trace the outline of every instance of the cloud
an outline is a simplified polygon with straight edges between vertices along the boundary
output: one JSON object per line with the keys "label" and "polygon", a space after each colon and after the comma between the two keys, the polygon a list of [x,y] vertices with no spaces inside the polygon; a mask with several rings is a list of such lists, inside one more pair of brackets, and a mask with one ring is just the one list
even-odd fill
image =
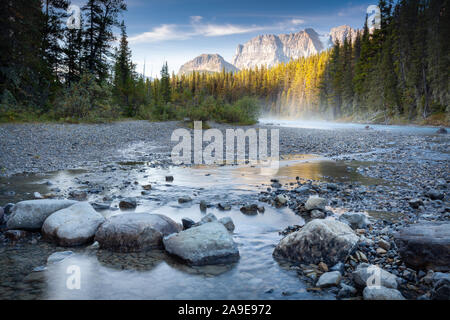
{"label": "cloud", "polygon": [[216,37],[265,31],[268,30],[281,30],[294,27],[304,23],[304,20],[300,19],[292,19],[273,25],[260,26],[256,25],[247,26],[243,25],[227,24],[218,24],[204,23],[202,16],[190,16],[190,24],[186,25],[166,24],[161,25],[154,28],[150,31],[133,36],[129,38],[130,43],[149,43],[174,40],[186,40],[197,36],[210,37]]}

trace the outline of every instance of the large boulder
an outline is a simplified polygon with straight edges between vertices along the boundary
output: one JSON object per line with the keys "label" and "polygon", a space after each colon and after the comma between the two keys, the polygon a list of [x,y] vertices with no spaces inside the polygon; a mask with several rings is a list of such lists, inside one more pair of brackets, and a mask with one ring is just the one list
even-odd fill
{"label": "large boulder", "polygon": [[339,220],[349,225],[351,228],[356,229],[362,229],[367,227],[370,223],[370,222],[367,216],[363,213],[356,213],[349,212],[342,214],[339,218]]}
{"label": "large boulder", "polygon": [[326,199],[315,196],[310,196],[305,205],[306,210],[310,211],[315,210],[325,210],[325,208],[327,204],[327,200]]}
{"label": "large boulder", "polygon": [[237,245],[224,225],[218,222],[212,222],[191,228],[182,232],[165,237],[163,241],[165,249],[171,254],[177,256],[185,261],[189,264],[198,266],[201,265],[211,265],[231,263],[236,262],[239,258],[239,251]]}
{"label": "large boulder", "polygon": [[353,279],[356,284],[360,287],[371,286],[382,286],[388,288],[397,289],[398,285],[398,278],[394,275],[374,265],[372,265],[365,263],[361,263],[356,269],[353,273]]}
{"label": "large boulder", "polygon": [[70,200],[31,200],[17,203],[13,208],[11,215],[8,220],[7,225],[8,229],[31,230],[40,230],[42,227],[44,222],[49,216],[55,212],[69,207],[78,202]]}
{"label": "large boulder", "polygon": [[405,300],[405,299],[399,291],[395,289],[383,287],[382,286],[376,287],[377,286],[373,286],[371,287],[366,287],[363,291],[363,296],[364,300]]}
{"label": "large boulder", "polygon": [[341,261],[345,261],[348,256],[354,251],[358,242],[359,238],[349,226],[341,222],[333,220],[328,220],[316,219],[308,223],[299,231],[290,234],[281,240],[274,252],[273,256],[304,264],[316,264],[323,262],[329,265],[334,265]]}
{"label": "large boulder", "polygon": [[95,240],[99,242],[101,248],[121,252],[137,252],[160,248],[162,247],[162,238],[173,233],[176,233],[182,230],[182,226],[166,216],[156,214],[138,213],[130,213],[117,215],[112,217],[100,226],[95,236]]}
{"label": "large boulder", "polygon": [[445,272],[450,271],[450,222],[423,222],[406,227],[400,230],[394,235],[396,244],[403,261],[411,267],[417,270],[430,269],[436,271],[440,271]]}
{"label": "large boulder", "polygon": [[81,202],[56,212],[50,215],[45,221],[42,228],[42,233],[45,238],[54,242],[63,247],[83,245],[92,241],[98,228],[105,220],[103,216],[94,210],[94,209],[88,202]]}

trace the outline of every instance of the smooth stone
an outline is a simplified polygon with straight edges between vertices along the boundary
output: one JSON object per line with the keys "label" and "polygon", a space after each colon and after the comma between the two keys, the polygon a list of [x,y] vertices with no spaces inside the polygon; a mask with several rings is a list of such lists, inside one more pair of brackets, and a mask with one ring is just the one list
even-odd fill
{"label": "smooth stone", "polygon": [[64,251],[62,252],[56,252],[50,255],[47,259],[47,264],[53,264],[61,262],[67,258],[74,255],[75,254],[71,251]]}
{"label": "smooth stone", "polygon": [[274,251],[274,256],[305,264],[316,264],[323,262],[330,266],[346,260],[349,255],[354,251],[357,245],[359,238],[349,226],[339,221],[331,220],[316,219],[309,222],[300,230],[292,233],[282,239]]}
{"label": "smooth stone", "polygon": [[327,201],[326,199],[315,196],[310,196],[305,205],[306,210],[310,211],[315,210],[325,210],[326,204],[327,206]]}
{"label": "smooth stone", "polygon": [[350,286],[343,283],[340,284],[341,288],[338,293],[337,297],[341,299],[346,298],[352,297],[356,295],[357,293],[357,289],[351,286]]}
{"label": "smooth stone", "polygon": [[325,213],[319,210],[312,210],[310,214],[310,217],[313,219],[324,219],[326,217]]}
{"label": "smooth stone", "polygon": [[139,252],[154,249],[158,249],[162,247],[162,238],[170,234],[178,232],[182,230],[182,226],[166,216],[156,214],[138,213],[127,213],[113,216],[100,226],[95,235],[95,241],[98,241],[102,249],[107,249],[119,252]]}
{"label": "smooth stone", "polygon": [[227,230],[232,233],[235,229],[235,226],[233,220],[229,217],[225,217],[220,219],[217,221],[224,225]]}
{"label": "smooth stone", "polygon": [[219,203],[218,206],[219,210],[224,211],[229,211],[231,210],[231,206],[227,204],[223,203]]}
{"label": "smooth stone", "polygon": [[103,216],[94,210],[94,209],[88,202],[81,202],[56,212],[49,216],[45,221],[42,228],[42,233],[45,238],[54,242],[60,246],[65,247],[84,245],[92,241],[98,228],[105,220]]}
{"label": "smooth stone", "polygon": [[176,234],[169,235],[163,239],[164,246],[167,252],[177,256],[189,264],[198,266],[203,265],[225,264],[237,262],[239,258],[239,251],[237,246],[229,232],[221,223],[215,222],[211,222],[194,227]]}
{"label": "smooth stone", "polygon": [[121,201],[120,200],[119,207],[121,209],[126,209],[124,210],[131,209],[135,209],[137,207],[137,203],[136,199],[132,198],[127,198]]}
{"label": "smooth stone", "polygon": [[339,217],[339,221],[346,223],[353,229],[363,229],[370,225],[370,222],[367,216],[363,213],[356,213],[348,212],[343,214]]}
{"label": "smooth stone", "polygon": [[49,216],[55,212],[66,208],[78,202],[70,200],[30,200],[17,203],[13,208],[13,210],[7,224],[8,229],[31,230],[40,230],[44,222]]}
{"label": "smooth stone", "polygon": [[[397,289],[398,285],[398,278],[394,275],[385,270],[374,265],[372,265],[365,263],[361,263],[363,264],[358,265],[356,269],[352,274],[354,282],[360,287],[364,287],[370,285],[378,285],[389,288]],[[368,283],[368,281],[372,281],[375,283]]]}
{"label": "smooth stone", "polygon": [[96,210],[108,210],[110,209],[110,205],[109,204],[101,203],[91,203],[92,207]]}
{"label": "smooth stone", "polygon": [[191,220],[193,219],[187,218],[183,218],[182,221],[183,229],[186,230],[190,228],[195,225],[195,221]]}
{"label": "smooth stone", "polygon": [[421,222],[401,229],[393,235],[400,255],[402,259],[407,265],[416,270],[423,270],[430,269],[435,271],[450,272],[450,222]]}
{"label": "smooth stone", "polygon": [[192,198],[190,197],[182,197],[178,199],[178,202],[181,204],[192,202]]}
{"label": "smooth stone", "polygon": [[335,286],[338,286],[342,278],[341,272],[337,271],[333,271],[331,272],[327,272],[321,275],[316,285],[317,287],[324,288]]}
{"label": "smooth stone", "polygon": [[364,300],[406,300],[403,296],[398,290],[381,286],[382,287],[371,286],[373,287],[366,287],[363,291],[363,296]]}
{"label": "smooth stone", "polygon": [[258,205],[254,204],[253,205],[249,205],[243,206],[240,210],[243,214],[248,215],[257,215],[258,213]]}

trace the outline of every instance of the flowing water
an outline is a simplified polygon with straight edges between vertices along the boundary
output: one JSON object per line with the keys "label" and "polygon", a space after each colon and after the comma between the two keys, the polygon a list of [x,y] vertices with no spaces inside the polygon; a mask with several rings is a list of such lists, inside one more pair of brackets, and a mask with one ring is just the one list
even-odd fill
{"label": "flowing water", "polygon": [[[198,222],[204,214],[199,210],[199,201],[204,200],[212,204],[225,203],[232,205],[232,210],[225,212],[213,207],[207,210],[219,218],[228,216],[232,218],[236,226],[234,238],[238,244],[241,258],[236,264],[225,266],[190,267],[161,251],[143,253],[121,254],[86,247],[73,249],[75,255],[58,264],[48,266],[44,271],[32,272],[34,268],[45,265],[47,257],[54,252],[66,250],[40,240],[33,244],[28,242],[0,244],[0,299],[323,299],[334,298],[331,294],[306,290],[309,286],[300,280],[296,271],[273,260],[272,252],[281,238],[279,232],[291,225],[301,225],[305,222],[288,208],[278,209],[266,206],[266,213],[248,217],[240,212],[238,204],[244,201],[257,203],[258,191],[268,189],[270,179],[277,178],[282,184],[294,182],[298,176],[301,180],[334,181],[354,181],[364,184],[380,184],[380,180],[365,178],[354,169],[358,166],[370,164],[331,161],[312,155],[289,156],[282,160],[280,169],[276,171],[265,171],[252,166],[196,167],[174,167],[166,169],[152,168],[145,163],[126,162],[109,166],[95,172],[89,172],[81,169],[36,175],[23,175],[0,179],[0,204],[33,198],[32,193],[37,191],[44,194],[57,190],[60,195],[67,196],[69,190],[99,189],[89,196],[89,201],[103,202],[105,196],[112,196],[111,209],[101,212],[106,217],[116,214],[126,214],[116,208],[121,197],[133,196],[138,198],[137,212],[143,212],[164,214],[179,222],[186,216]],[[81,290],[69,290],[66,285],[68,277],[67,271],[69,266],[79,266],[81,271]],[[178,204],[178,198],[182,196],[191,196],[195,201],[185,204]],[[153,188],[147,196],[141,196],[142,185],[151,184]],[[164,182],[167,175],[172,175],[175,179],[173,183]]]}

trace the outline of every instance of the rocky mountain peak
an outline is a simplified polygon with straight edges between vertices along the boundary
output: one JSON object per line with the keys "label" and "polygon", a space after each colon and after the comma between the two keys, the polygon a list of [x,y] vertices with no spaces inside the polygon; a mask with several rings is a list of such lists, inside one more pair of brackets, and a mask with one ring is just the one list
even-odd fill
{"label": "rocky mountain peak", "polygon": [[225,61],[223,57],[218,54],[203,54],[186,63],[179,69],[179,74],[188,74],[194,71],[201,72],[222,72],[223,68],[227,72],[236,72],[239,70],[235,66]]}

